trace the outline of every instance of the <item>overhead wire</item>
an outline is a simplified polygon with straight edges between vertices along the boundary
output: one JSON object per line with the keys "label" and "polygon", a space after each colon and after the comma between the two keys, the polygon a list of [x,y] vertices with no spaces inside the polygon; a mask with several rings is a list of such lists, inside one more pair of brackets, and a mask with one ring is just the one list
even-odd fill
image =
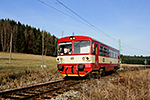
{"label": "overhead wire", "polygon": [[[108,37],[112,38],[113,40],[117,40],[118,43],[118,39],[115,38],[109,35],[105,32],[95,26],[81,16],[72,10],[68,7],[58,0],[55,0],[67,9],[80,18],[94,28],[103,33]],[[134,46],[130,46],[122,42],[122,44],[123,44],[129,47],[130,48],[131,48],[138,51],[145,52],[149,52],[147,51],[142,50],[132,47]]]}
{"label": "overhead wire", "polygon": [[[57,2],[70,11],[81,19],[85,22],[87,23],[84,23],[81,21],[71,16],[56,8],[46,3],[41,0],[36,0],[43,4],[47,6],[60,13],[71,18],[80,23],[91,28],[96,31],[101,33],[102,35],[102,33],[107,37],[112,38],[110,39],[115,40],[115,43],[117,40],[117,43],[119,39],[117,39],[109,35],[105,32],[102,30],[98,28],[94,25],[92,24],[81,16],[79,15],[68,7],[58,0],[56,0]],[[143,52],[149,52],[147,51],[142,50],[132,47],[134,46],[130,46],[122,42],[121,43],[132,49]]]}
{"label": "overhead wire", "polygon": [[115,40],[117,39],[109,35],[102,30],[98,28],[94,25],[88,21],[78,14],[72,10],[68,7],[58,0],[56,0],[56,1],[70,11],[81,19],[87,23],[92,27],[105,35],[107,36],[105,37],[109,37]]}
{"label": "overhead wire", "polygon": [[86,24],[79,20],[65,13],[54,7],[46,3],[41,0],[36,0],[43,4],[47,6],[60,13],[66,16],[67,16],[72,19],[88,27],[89,27],[94,30],[98,32],[97,30],[92,27],[88,24]]}
{"label": "overhead wire", "polygon": [[85,25],[88,26],[88,25],[73,17],[65,13],[54,7],[46,3],[41,0],[36,0],[39,1],[41,3],[42,3],[47,6],[53,9],[54,10],[55,10],[60,13],[73,19],[79,22],[80,23]]}

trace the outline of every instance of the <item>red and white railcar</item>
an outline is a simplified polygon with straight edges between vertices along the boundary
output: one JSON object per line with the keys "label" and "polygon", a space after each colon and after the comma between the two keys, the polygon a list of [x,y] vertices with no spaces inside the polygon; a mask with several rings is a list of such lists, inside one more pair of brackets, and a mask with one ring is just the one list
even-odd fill
{"label": "red and white railcar", "polygon": [[64,76],[84,76],[92,72],[97,72],[104,71],[102,72],[109,71],[110,71],[118,69],[120,66],[120,61],[119,57],[120,53],[118,50],[113,48],[98,41],[90,37],[86,36],[69,36],[59,39],[58,38],[57,47],[57,56],[56,61],[58,62],[57,67],[58,72],[59,72]]}

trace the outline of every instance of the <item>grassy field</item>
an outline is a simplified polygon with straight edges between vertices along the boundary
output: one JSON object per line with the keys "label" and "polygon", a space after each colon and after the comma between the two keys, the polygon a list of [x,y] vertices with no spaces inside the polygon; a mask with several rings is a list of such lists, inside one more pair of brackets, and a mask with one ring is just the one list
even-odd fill
{"label": "grassy field", "polygon": [[19,88],[21,87],[28,86],[32,85],[46,82],[59,80],[63,78],[63,76],[58,73],[56,69],[57,68],[56,65],[57,64],[55,60],[56,58],[57,57],[45,56],[44,57],[44,65],[48,65],[44,69],[43,71],[41,67],[42,63],[42,56],[40,55],[27,54],[17,53],[12,53],[12,59],[10,64],[9,61],[9,53],[4,52],[0,52],[0,91],[6,90],[9,89]]}
{"label": "grassy field", "polygon": [[[8,73],[15,72],[15,73],[29,69],[31,70],[38,71],[36,70],[40,70],[43,68],[39,67],[42,65],[42,56],[40,55],[27,54],[17,53],[12,53],[12,56],[11,63],[9,63],[9,53],[4,52],[0,52],[0,74],[2,74],[8,72]],[[55,60],[57,58],[49,56],[44,56],[44,65],[47,65],[47,68],[44,69],[49,70],[56,70],[56,64],[57,64]]]}

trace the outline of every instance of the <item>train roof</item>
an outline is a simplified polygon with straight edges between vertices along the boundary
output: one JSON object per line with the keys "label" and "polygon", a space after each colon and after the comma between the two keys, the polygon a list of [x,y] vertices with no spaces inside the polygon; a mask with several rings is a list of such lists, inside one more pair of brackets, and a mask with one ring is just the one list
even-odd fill
{"label": "train roof", "polygon": [[93,38],[91,39],[93,40],[100,43],[105,45],[118,51],[120,50],[115,49],[115,48],[108,45],[97,40]]}
{"label": "train roof", "polygon": [[[91,37],[88,36],[74,36],[74,37],[78,37],[79,39],[83,39],[83,40],[90,39],[94,40],[94,41],[103,44],[115,50],[120,51],[108,45],[107,45],[105,43],[103,43]],[[59,40],[66,40],[69,39],[69,37],[71,37],[71,36],[64,37],[59,39]],[[73,36],[72,37],[73,37]]]}

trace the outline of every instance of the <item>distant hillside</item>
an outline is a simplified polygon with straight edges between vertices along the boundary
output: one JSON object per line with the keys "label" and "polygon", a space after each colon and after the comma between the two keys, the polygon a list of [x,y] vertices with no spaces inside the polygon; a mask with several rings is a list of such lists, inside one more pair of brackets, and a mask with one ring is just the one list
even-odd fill
{"label": "distant hillside", "polygon": [[[0,19],[0,51],[9,52],[10,48],[10,41],[11,33],[13,34],[12,51],[15,52],[25,53],[32,54],[41,54],[42,52],[42,31],[39,30],[41,29],[37,29],[33,27],[26,25],[22,24],[19,22],[15,22],[14,20],[4,19]],[[44,32],[44,40],[45,46],[44,44],[45,53],[43,54],[47,55],[54,56],[56,55],[56,44],[57,38],[53,35],[52,37],[50,33],[46,32]]]}

